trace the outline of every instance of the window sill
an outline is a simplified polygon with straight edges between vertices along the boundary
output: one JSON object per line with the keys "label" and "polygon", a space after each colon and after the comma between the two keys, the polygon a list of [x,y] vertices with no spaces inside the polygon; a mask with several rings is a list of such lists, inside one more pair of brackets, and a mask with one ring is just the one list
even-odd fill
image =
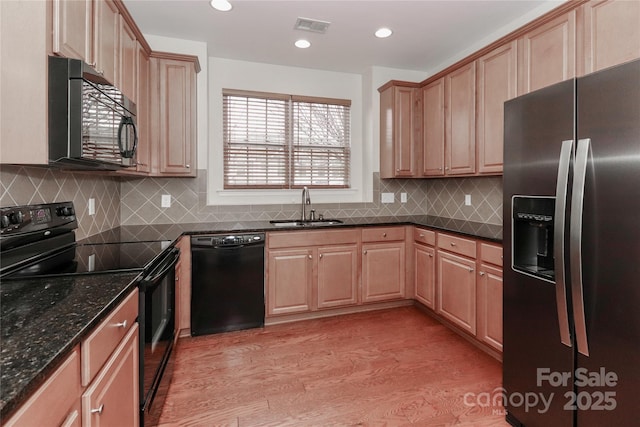
{"label": "window sill", "polygon": [[[291,204],[300,203],[301,199],[301,189],[289,190],[220,190],[209,192],[208,196],[207,205],[258,205]],[[362,202],[361,197],[361,192],[355,188],[347,189],[309,189],[312,203],[353,203]]]}

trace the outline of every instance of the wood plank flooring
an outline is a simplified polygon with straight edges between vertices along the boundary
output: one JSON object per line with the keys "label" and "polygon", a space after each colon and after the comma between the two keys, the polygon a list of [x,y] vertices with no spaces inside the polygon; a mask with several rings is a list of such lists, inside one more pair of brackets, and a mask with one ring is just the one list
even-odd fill
{"label": "wood plank flooring", "polygon": [[265,328],[192,338],[181,339],[176,352],[174,375],[160,420],[160,426],[420,426],[506,426],[502,407],[486,407],[465,404],[464,396],[468,392],[467,402],[474,404],[478,393],[491,393],[501,385],[501,364],[414,307],[393,309],[271,326]]}

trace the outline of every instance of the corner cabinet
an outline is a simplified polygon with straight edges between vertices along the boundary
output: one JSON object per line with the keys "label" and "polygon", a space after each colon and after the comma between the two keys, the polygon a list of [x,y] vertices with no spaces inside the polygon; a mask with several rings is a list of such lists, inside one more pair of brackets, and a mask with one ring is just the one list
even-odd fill
{"label": "corner cabinet", "polygon": [[421,140],[420,134],[421,112],[421,97],[420,90],[415,87],[400,85],[400,81],[384,86],[380,89],[380,178],[409,177],[418,176],[418,160],[420,156],[419,144]]}
{"label": "corner cabinet", "polygon": [[197,172],[196,155],[197,130],[196,125],[197,110],[196,103],[196,74],[201,70],[197,57],[188,55],[180,55],[158,52],[152,52],[150,56],[150,80],[151,84],[150,95],[150,133],[152,148],[152,159],[151,174],[158,176],[172,176],[195,177]]}

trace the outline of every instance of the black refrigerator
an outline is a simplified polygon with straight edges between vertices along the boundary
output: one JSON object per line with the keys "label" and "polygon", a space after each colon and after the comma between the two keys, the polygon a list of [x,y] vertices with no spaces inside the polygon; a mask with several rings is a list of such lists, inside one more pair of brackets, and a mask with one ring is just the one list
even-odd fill
{"label": "black refrigerator", "polygon": [[590,427],[638,425],[640,406],[640,60],[547,87],[505,103],[504,192],[504,297],[503,399],[509,424],[516,426],[567,426]]}

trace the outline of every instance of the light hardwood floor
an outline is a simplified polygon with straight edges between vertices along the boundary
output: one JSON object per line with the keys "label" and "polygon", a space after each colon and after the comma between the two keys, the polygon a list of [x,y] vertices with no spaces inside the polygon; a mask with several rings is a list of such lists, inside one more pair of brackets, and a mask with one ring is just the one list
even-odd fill
{"label": "light hardwood floor", "polygon": [[456,425],[471,426],[506,426],[501,407],[484,407],[465,404],[464,394],[472,405],[478,393],[491,393],[501,386],[501,364],[414,307],[401,308],[271,326],[265,328],[192,338],[181,339],[177,349],[174,375],[160,421],[161,427],[178,426],[436,426]]}

